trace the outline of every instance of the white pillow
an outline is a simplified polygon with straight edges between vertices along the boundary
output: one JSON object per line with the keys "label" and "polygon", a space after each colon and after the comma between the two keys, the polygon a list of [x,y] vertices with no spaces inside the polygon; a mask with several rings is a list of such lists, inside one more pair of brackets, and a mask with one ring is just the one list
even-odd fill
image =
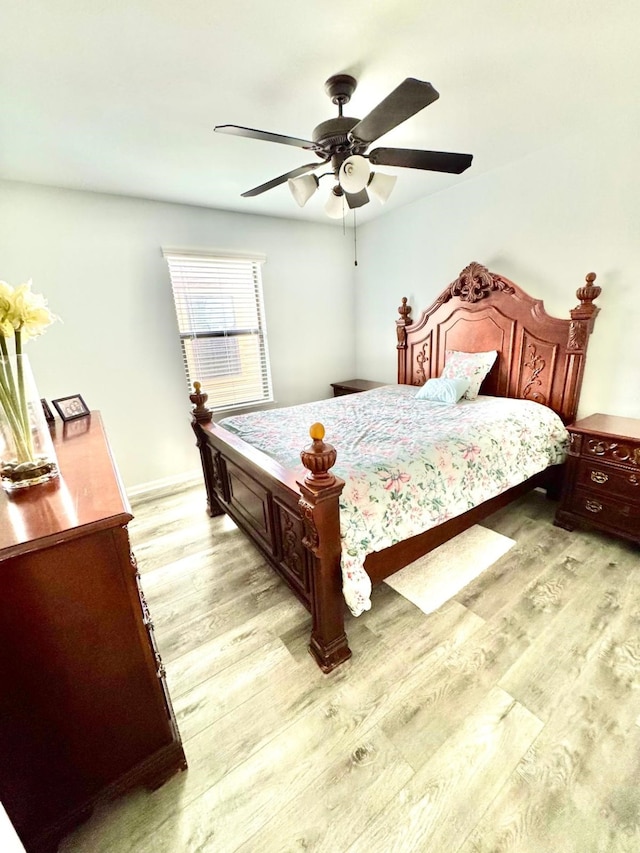
{"label": "white pillow", "polygon": [[497,358],[497,351],[470,353],[459,351],[447,350],[445,354],[445,365],[440,378],[451,379],[466,379],[470,384],[463,396],[467,399],[472,400],[477,398],[482,383]]}
{"label": "white pillow", "polygon": [[469,388],[469,381],[466,379],[459,379],[433,378],[428,380],[418,391],[415,395],[416,399],[427,400],[432,402],[453,404],[458,402]]}

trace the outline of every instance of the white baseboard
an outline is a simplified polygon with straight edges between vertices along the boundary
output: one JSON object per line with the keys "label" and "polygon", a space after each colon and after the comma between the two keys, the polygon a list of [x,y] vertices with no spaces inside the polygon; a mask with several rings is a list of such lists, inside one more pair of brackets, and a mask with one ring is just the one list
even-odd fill
{"label": "white baseboard", "polygon": [[129,499],[147,497],[154,495],[159,495],[166,492],[172,492],[180,489],[201,484],[204,489],[204,484],[202,470],[200,469],[194,471],[179,475],[145,483],[126,489],[127,495]]}

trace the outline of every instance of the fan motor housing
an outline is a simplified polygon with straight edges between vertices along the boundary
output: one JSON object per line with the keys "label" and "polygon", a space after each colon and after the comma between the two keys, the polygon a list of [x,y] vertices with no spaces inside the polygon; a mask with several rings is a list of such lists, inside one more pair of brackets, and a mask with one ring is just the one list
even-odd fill
{"label": "fan motor housing", "polygon": [[361,119],[351,117],[339,116],[320,123],[312,132],[312,141],[321,147],[323,151],[317,152],[320,156],[343,154],[347,156],[362,153],[368,145],[353,143],[349,137],[349,132]]}

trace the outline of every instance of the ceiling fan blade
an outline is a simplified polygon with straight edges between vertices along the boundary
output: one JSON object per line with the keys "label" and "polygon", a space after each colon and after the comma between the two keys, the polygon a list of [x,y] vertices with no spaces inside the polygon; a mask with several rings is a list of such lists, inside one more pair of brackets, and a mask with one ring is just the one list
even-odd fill
{"label": "ceiling fan blade", "polygon": [[363,206],[370,201],[366,188],[357,193],[344,193],[349,208],[354,209]]}
{"label": "ceiling fan blade", "polygon": [[320,150],[314,142],[307,140],[260,130],[233,125],[221,125],[214,127],[214,131],[227,134],[267,141],[280,143],[310,150]]}
{"label": "ceiling fan blade", "polygon": [[253,197],[278,186],[286,182],[287,180],[295,178],[315,169],[327,162],[327,160],[301,166],[287,173],[273,179],[267,182],[241,194],[242,197]]}
{"label": "ceiling fan blade", "polygon": [[430,83],[411,78],[407,78],[394,90],[363,119],[351,129],[349,136],[363,143],[371,143],[430,104],[438,98],[439,94]]}
{"label": "ceiling fan blade", "polygon": [[369,162],[375,165],[395,166],[459,174],[466,170],[471,164],[474,155],[466,154],[423,150],[388,148],[375,148],[368,156]]}

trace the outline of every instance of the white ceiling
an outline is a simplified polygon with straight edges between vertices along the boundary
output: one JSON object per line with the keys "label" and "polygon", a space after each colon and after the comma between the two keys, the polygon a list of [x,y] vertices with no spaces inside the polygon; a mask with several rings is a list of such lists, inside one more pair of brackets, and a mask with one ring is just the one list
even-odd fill
{"label": "white ceiling", "polygon": [[460,176],[388,168],[400,177],[385,208],[373,201],[358,213],[360,222],[423,196],[468,180],[588,129],[604,115],[636,107],[640,83],[637,42],[640,31],[640,4],[635,0],[359,0],[236,0],[232,3],[215,0],[55,0],[0,0],[0,178],[249,212],[330,222],[322,212],[327,183],[302,210],[297,207],[285,184],[253,199],[241,199],[240,193],[309,161],[310,153],[287,146],[212,133],[214,125],[230,123],[308,138],[314,126],[338,113],[323,90],[326,78],[341,71],[353,74],[360,83],[345,113],[361,118],[407,76],[431,82],[440,93],[439,100],[382,138],[375,144],[473,153],[473,166]]}

